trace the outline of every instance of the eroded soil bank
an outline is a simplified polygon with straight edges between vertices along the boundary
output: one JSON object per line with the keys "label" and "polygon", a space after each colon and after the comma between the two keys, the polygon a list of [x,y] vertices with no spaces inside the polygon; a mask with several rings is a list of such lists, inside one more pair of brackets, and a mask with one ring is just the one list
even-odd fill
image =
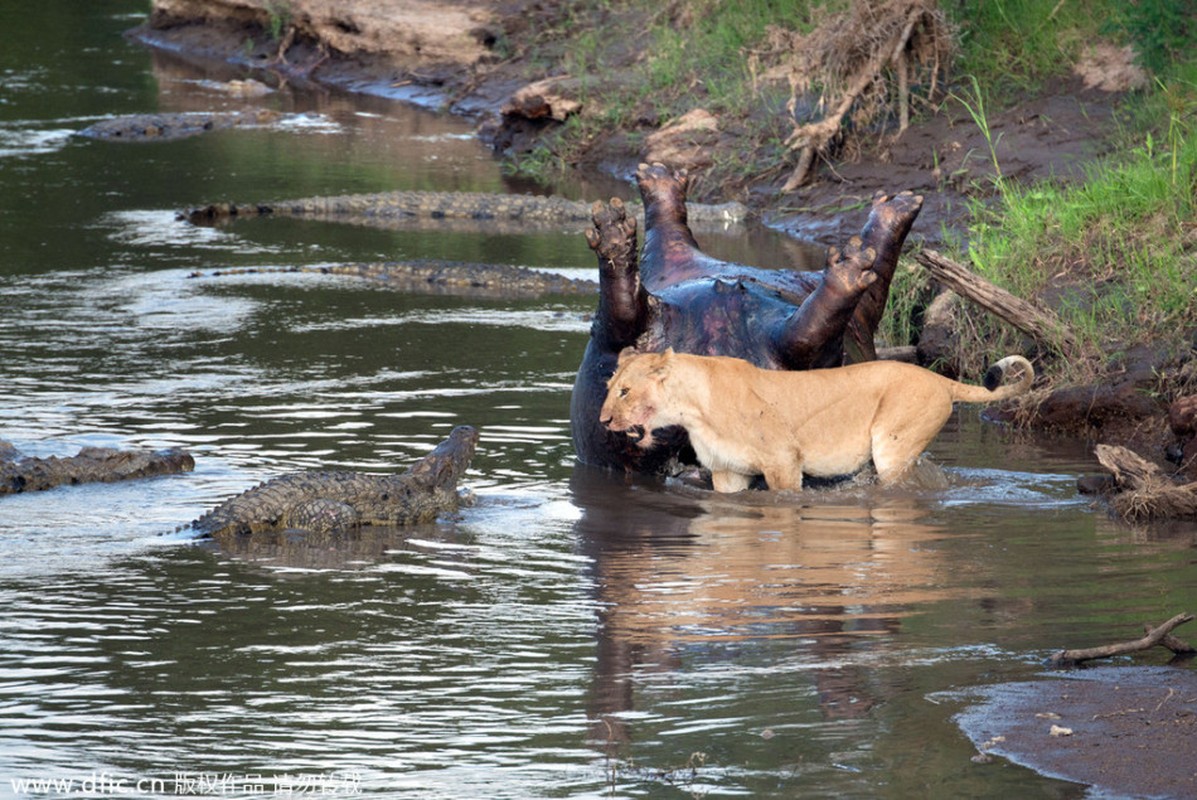
{"label": "eroded soil bank", "polygon": [[[499,149],[518,147],[584,105],[571,94],[571,84],[550,66],[529,62],[512,43],[525,37],[532,18],[549,25],[563,12],[553,4],[528,0],[469,0],[445,3],[379,0],[154,0],[150,19],[133,34],[149,44],[263,69],[280,81],[310,80],[448,109],[478,120],[480,134]],[[700,184],[691,200],[748,202],[772,225],[800,237],[831,245],[858,231],[867,216],[869,200],[878,192],[915,191],[927,198],[914,236],[936,244],[946,232],[960,229],[970,196],[993,175],[995,155],[1006,178],[1021,179],[1079,176],[1085,164],[1107,151],[1115,95],[1079,77],[1013,109],[990,116],[987,138],[962,105],[949,103],[942,112],[913,125],[898,138],[879,137],[859,159],[822,166],[812,184],[785,195],[778,190],[785,176],[775,175],[727,197],[720,188]],[[697,112],[688,122],[635,131],[618,130],[590,146],[581,166],[629,180],[640,160],[661,160],[676,167],[701,164],[701,150],[734,148],[734,132],[718,131],[719,121]],[[602,80],[619,82],[619,75],[603,75]]]}

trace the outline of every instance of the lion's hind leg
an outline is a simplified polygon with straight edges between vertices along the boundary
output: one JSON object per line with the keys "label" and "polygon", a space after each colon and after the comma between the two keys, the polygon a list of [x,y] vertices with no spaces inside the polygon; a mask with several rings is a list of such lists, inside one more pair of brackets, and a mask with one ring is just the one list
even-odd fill
{"label": "lion's hind leg", "polygon": [[950,414],[951,408],[950,402],[942,413],[933,408],[927,409],[925,413],[905,420],[891,419],[884,430],[875,430],[872,434],[872,460],[881,484],[891,484],[904,478],[926,448],[938,433]]}

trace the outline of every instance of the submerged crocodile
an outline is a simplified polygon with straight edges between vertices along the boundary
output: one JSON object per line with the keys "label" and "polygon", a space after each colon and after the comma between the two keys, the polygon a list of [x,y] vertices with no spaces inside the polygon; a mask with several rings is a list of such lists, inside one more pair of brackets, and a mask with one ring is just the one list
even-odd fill
{"label": "submerged crocodile", "polygon": [[83,447],[76,456],[22,457],[11,443],[0,440],[0,495],[46,490],[61,485],[72,485],[95,482],[113,482],[146,477],[187,472],[194,469],[194,459],[188,452],[179,449],[153,450],[125,450],[97,447]]}
{"label": "submerged crocodile", "polygon": [[548,295],[590,296],[597,295],[598,283],[592,280],[571,278],[552,272],[509,265],[460,262],[427,259],[407,262],[357,263],[336,265],[234,268],[190,273],[188,278],[197,278],[270,273],[311,273],[361,278],[398,291],[477,297],[536,298]]}
{"label": "submerged crocodile", "polygon": [[110,141],[137,142],[173,140],[185,138],[216,130],[238,127],[256,127],[273,124],[283,117],[277,112],[261,109],[238,111],[190,112],[162,112],[121,116],[100,121],[78,132],[81,137]]}
{"label": "submerged crocodile", "polygon": [[299,472],[272,479],[226,501],[182,529],[194,532],[198,538],[227,538],[263,532],[297,529],[322,534],[375,525],[398,526],[430,522],[441,512],[456,510],[462,502],[456,486],[472,459],[478,439],[478,430],[469,426],[458,426],[429,454],[400,475],[375,475],[349,471]]}
{"label": "submerged crocodile", "polygon": [[[583,230],[591,221],[592,207],[590,203],[551,196],[454,192],[397,191],[380,193],[313,197],[263,204],[216,203],[184,210],[179,217],[194,224],[209,225],[237,218],[273,215],[324,218],[383,225],[393,222],[431,221],[518,222],[525,226],[540,224],[564,225]],[[743,222],[749,212],[745,206],[735,202],[714,205],[691,203],[686,207],[691,224],[722,224]],[[628,213],[643,216],[643,207],[638,203],[627,203]]]}

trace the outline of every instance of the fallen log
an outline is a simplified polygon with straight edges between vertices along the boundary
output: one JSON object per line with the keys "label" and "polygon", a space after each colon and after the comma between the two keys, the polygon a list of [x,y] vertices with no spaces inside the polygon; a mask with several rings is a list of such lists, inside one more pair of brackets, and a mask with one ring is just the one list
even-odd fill
{"label": "fallen log", "polygon": [[1195,616],[1185,613],[1180,613],[1155,628],[1146,625],[1147,635],[1137,640],[1083,649],[1064,649],[1053,655],[1050,660],[1052,666],[1072,666],[1088,660],[1110,657],[1148,650],[1158,645],[1163,645],[1177,654],[1189,655],[1197,653],[1197,649],[1193,648],[1183,641],[1171,635],[1171,631],[1180,625],[1193,620]]}
{"label": "fallen log", "polygon": [[1197,481],[1183,484],[1176,483],[1158,466],[1146,460],[1123,446],[1100,444],[1095,447],[1095,457],[1112,475],[1115,491],[1109,499],[1112,510],[1119,516],[1129,521],[1140,521],[1151,519],[1197,517]]}
{"label": "fallen log", "polygon": [[937,281],[1040,342],[1050,346],[1066,355],[1078,348],[1078,342],[1061,320],[1052,313],[1016,296],[984,279],[960,264],[934,250],[924,249],[915,254],[915,259],[928,270]]}

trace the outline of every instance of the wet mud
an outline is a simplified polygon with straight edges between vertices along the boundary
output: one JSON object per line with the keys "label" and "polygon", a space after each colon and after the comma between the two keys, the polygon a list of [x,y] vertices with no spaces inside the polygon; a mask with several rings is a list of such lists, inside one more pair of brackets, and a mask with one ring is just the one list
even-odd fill
{"label": "wet mud", "polygon": [[1049,776],[1090,785],[1103,796],[1152,797],[1197,797],[1197,767],[1192,760],[1192,744],[1197,733],[1197,676],[1183,667],[1100,667],[1053,675],[1038,680],[1000,684],[979,690],[980,701],[957,716],[956,722],[979,750],[978,762],[985,763],[996,755]]}

